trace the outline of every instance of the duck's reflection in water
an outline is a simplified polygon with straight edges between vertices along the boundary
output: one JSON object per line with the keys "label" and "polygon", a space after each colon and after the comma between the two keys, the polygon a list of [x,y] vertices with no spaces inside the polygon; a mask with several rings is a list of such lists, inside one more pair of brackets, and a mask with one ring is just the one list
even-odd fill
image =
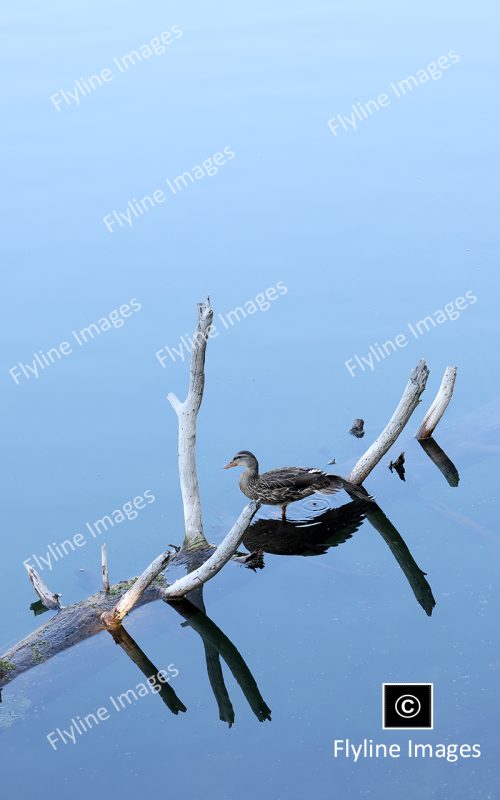
{"label": "duck's reflection in water", "polygon": [[[430,617],[435,603],[431,589],[422,570],[418,566],[404,541],[394,526],[376,503],[358,499],[337,508],[328,507],[322,511],[323,498],[305,502],[298,513],[308,510],[317,514],[307,519],[257,519],[247,530],[243,542],[250,554],[241,555],[235,559],[254,569],[263,566],[262,552],[282,556],[319,556],[349,540],[367,519],[380,535],[389,548],[408,581],[418,602]],[[239,686],[249,706],[259,721],[271,720],[271,712],[261,693],[249,666],[232,641],[206,614],[202,587],[183,598],[164,602],[184,618],[183,624],[199,636],[205,653],[205,663],[210,686],[218,707],[220,719],[232,727],[235,720],[235,713],[226,685],[221,662],[224,662]],[[117,644],[148,679],[159,673],[153,663],[122,625],[118,631],[109,631]],[[160,693],[160,698],[173,714],[187,711],[186,706],[171,687],[166,684]],[[206,554],[195,551],[186,555],[185,569],[189,572],[205,560]],[[82,632],[81,641],[96,631]],[[61,649],[67,648],[68,644],[64,643]]]}
{"label": "duck's reflection in water", "polygon": [[336,508],[328,507],[325,511],[310,519],[284,520],[258,518],[248,529],[243,540],[244,546],[251,552],[261,551],[278,555],[298,555],[303,556],[324,555],[328,549],[342,544],[353,536],[364,521],[370,503],[362,500],[357,500]]}
{"label": "duck's reflection in water", "polygon": [[428,616],[431,616],[435,603],[431,588],[423,572],[417,564],[403,539],[395,527],[376,503],[357,499],[338,508],[328,508],[316,516],[309,519],[285,520],[259,518],[248,529],[242,542],[251,553],[261,552],[286,556],[316,556],[325,554],[330,548],[339,546],[352,537],[363,523],[367,519],[383,539],[389,548],[408,581],[417,601]]}

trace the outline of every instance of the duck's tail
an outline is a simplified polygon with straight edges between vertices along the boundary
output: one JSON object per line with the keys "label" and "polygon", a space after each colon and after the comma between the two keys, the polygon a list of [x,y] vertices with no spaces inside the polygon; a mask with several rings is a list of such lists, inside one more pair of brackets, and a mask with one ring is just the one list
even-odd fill
{"label": "duck's tail", "polygon": [[324,494],[332,494],[342,489],[343,489],[353,497],[367,501],[373,501],[374,499],[363,487],[353,483],[350,481],[339,476],[332,475],[328,475],[329,481],[327,486],[320,488],[320,492]]}
{"label": "duck's tail", "polygon": [[355,496],[356,498],[361,499],[368,501],[373,501],[374,497],[371,495],[361,486],[344,479],[343,479],[343,488],[350,494]]}

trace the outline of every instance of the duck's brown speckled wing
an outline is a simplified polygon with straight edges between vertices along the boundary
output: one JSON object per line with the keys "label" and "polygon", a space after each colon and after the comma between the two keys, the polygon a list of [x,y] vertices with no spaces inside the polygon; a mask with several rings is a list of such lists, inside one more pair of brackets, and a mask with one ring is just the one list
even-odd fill
{"label": "duck's brown speckled wing", "polygon": [[326,494],[333,494],[342,489],[346,489],[350,494],[367,500],[367,494],[365,490],[352,484],[342,477],[326,473],[319,469],[299,467],[294,466],[275,469],[258,476],[256,480],[249,479],[247,484],[244,480],[245,472],[239,486],[245,494],[253,499],[258,499],[267,504],[280,504],[284,505],[309,496],[315,492]]}
{"label": "duck's brown speckled wing", "polygon": [[259,484],[259,489],[265,488],[266,492],[285,501],[290,501],[311,495],[314,491],[321,490],[325,487],[330,487],[330,477],[318,469],[298,467],[282,467],[260,475]]}
{"label": "duck's brown speckled wing", "polygon": [[321,470],[316,470],[299,467],[281,467],[259,475],[260,482],[265,485],[274,488],[305,488],[315,483],[322,474]]}
{"label": "duck's brown speckled wing", "polygon": [[299,489],[302,488],[312,487],[319,484],[324,484],[329,482],[330,476],[318,469],[305,469],[305,468],[298,471],[294,481],[294,487]]}

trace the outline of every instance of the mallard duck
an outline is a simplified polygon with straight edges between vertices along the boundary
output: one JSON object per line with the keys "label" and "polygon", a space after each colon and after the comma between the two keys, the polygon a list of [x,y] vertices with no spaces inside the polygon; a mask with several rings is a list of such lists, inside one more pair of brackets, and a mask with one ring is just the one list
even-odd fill
{"label": "mallard duck", "polygon": [[341,489],[347,490],[354,496],[365,500],[371,499],[364,489],[339,476],[326,473],[319,469],[299,467],[281,467],[259,475],[259,465],[256,457],[250,451],[242,450],[237,453],[223,469],[239,466],[245,467],[245,471],[241,474],[239,484],[241,491],[249,498],[267,505],[280,505],[282,510],[282,520],[286,521],[286,509],[288,504],[300,500],[317,492],[324,494],[332,494]]}

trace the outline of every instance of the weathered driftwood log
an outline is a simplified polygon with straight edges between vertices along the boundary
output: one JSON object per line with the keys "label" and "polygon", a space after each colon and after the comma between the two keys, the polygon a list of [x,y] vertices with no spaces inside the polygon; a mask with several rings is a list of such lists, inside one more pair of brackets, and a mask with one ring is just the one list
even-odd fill
{"label": "weathered driftwood log", "polygon": [[[4,685],[25,671],[46,661],[63,651],[105,629],[101,616],[103,612],[112,610],[116,603],[117,598],[129,588],[131,582],[122,582],[111,587],[109,594],[99,592],[77,603],[63,608],[42,626],[9,649],[0,659],[0,687]],[[142,596],[136,605],[140,605],[159,599],[158,580],[164,580],[161,576]]]}
{"label": "weathered driftwood log", "polygon": [[50,590],[36,571],[31,565],[26,565],[29,578],[36,592],[45,608],[52,610],[54,609],[59,610],[61,606],[59,598],[62,596],[58,593],[55,593]]}
{"label": "weathered driftwood log", "polygon": [[375,441],[358,461],[348,478],[352,483],[362,484],[373,469],[398,438],[416,407],[425,388],[429,372],[424,360],[420,360],[419,364],[412,372],[406,387],[395,411],[384,429]]}
{"label": "weathered driftwood log", "polygon": [[[166,585],[166,581],[160,573],[165,567],[167,554],[160,555],[138,579],[117,584],[107,593],[99,593],[66,609],[63,616],[54,618],[8,651],[0,661],[0,685],[4,684],[23,671],[100,631],[105,627],[111,628],[119,624],[126,614],[136,605],[156,599],[178,598],[209,580],[232,558],[258,506],[254,502],[247,505],[231,530],[218,548],[209,545],[203,534],[200,502],[195,460],[196,420],[203,395],[205,354],[213,313],[208,298],[206,302],[198,305],[198,323],[193,339],[189,390],[186,400],[182,403],[172,394],[168,397],[176,411],[179,421],[179,466],[185,523],[184,545],[172,559],[178,564],[185,564],[191,573],[175,582],[164,595],[159,594],[160,583]],[[49,591],[32,567],[37,592],[47,607],[57,608],[58,596]],[[196,560],[196,569],[190,568]]]}
{"label": "weathered driftwood log", "polygon": [[206,302],[198,304],[198,322],[193,338],[193,346],[191,358],[189,390],[186,399],[182,402],[172,393],[167,394],[167,398],[176,412],[178,420],[178,454],[179,474],[183,504],[185,525],[184,548],[206,547],[208,543],[203,533],[202,512],[196,468],[196,420],[203,396],[205,377],[204,369],[206,348],[213,316],[213,311],[208,297]]}
{"label": "weathered driftwood log", "polygon": [[[330,547],[346,541],[358,528],[365,515],[388,544],[410,583],[418,601],[428,614],[434,604],[430,588],[399,533],[376,505],[357,501],[337,509],[331,509],[323,515],[325,522],[311,529],[301,528],[301,538],[306,537],[303,543],[296,538],[294,547],[291,526],[285,531],[281,531],[281,523],[275,520],[260,520],[258,525],[266,527],[265,538],[269,552],[298,554],[305,551],[323,553]],[[112,613],[117,598],[123,597],[135,580],[111,586],[109,593],[100,592],[78,603],[62,609],[43,626],[7,651],[0,661],[0,688],[22,673],[105,629],[102,612]],[[243,689],[249,696],[249,702],[259,718],[265,718],[263,700],[255,690],[255,684],[239,654],[220,630],[209,620],[206,637],[196,623],[202,624],[205,618],[185,597],[167,601],[171,607],[187,618],[197,615],[190,623],[201,635],[206,645],[215,646],[219,654],[224,658]],[[231,721],[230,705],[223,696],[220,672],[216,674],[213,651],[206,656],[213,666],[209,677],[218,701],[221,715],[227,722]],[[159,599],[165,600],[166,578],[160,574],[138,599],[136,605],[140,606]],[[212,555],[212,547],[205,551],[181,552],[172,557],[171,565],[195,565]],[[246,546],[256,547],[255,537],[259,527]],[[113,636],[118,636],[122,628],[109,629]],[[282,547],[274,542],[276,538],[283,542]],[[291,549],[284,546],[289,538]],[[188,615],[184,614],[185,609],[191,610]],[[317,527],[317,536],[312,536]],[[365,513],[368,508],[373,514]]]}
{"label": "weathered driftwood log", "polygon": [[[193,340],[189,393],[183,404],[171,393],[168,398],[177,413],[179,424],[179,468],[185,520],[184,545],[170,563],[186,564],[190,572],[168,587],[164,575],[154,574],[165,554],[157,558],[155,569],[151,564],[140,578],[112,586],[108,592],[101,592],[62,610],[43,626],[10,649],[0,660],[0,687],[23,672],[104,629],[119,623],[131,608],[160,598],[173,603],[175,608],[185,593],[194,591],[215,575],[234,554],[257,508],[256,504],[250,503],[242,512],[234,526],[218,548],[211,547],[204,537],[195,459],[196,419],[203,395],[205,354],[213,313],[208,300],[198,306],[198,324]],[[361,483],[371,471],[398,436],[412,412],[425,385],[428,371],[423,360],[414,372],[397,409],[386,428],[357,464],[350,476],[351,481]],[[242,687],[255,704],[254,711],[264,719],[267,713],[255,694],[251,676],[246,675]],[[229,658],[234,658],[234,653],[227,650],[229,639],[214,645],[232,668]],[[230,718],[230,707],[226,704],[225,716]]]}
{"label": "weathered driftwood log", "polygon": [[104,611],[102,619],[107,628],[112,628],[118,626],[135,605],[146,590],[166,567],[173,556],[170,551],[166,551],[159,556],[150,564],[133,584],[120,598],[111,612]]}
{"label": "weathered driftwood log", "polygon": [[440,387],[419,428],[416,434],[417,439],[425,439],[430,437],[443,416],[447,408],[452,397],[456,379],[457,367],[452,366],[448,366],[445,370]]}
{"label": "weathered driftwood log", "polygon": [[[164,600],[175,599],[199,587],[212,578],[231,559],[259,505],[253,502],[245,507],[235,524],[218,548],[209,547],[203,551],[181,551],[173,556],[169,553],[171,565],[187,565],[189,573],[168,587],[165,577],[157,572],[161,561],[167,559],[167,554],[163,554],[146,568],[142,576],[112,586],[109,593],[100,592],[80,602],[62,609],[43,626],[10,649],[0,658],[0,687],[28,669],[52,657],[62,651],[107,628],[114,628],[134,606],[160,599]],[[190,565],[196,562],[196,568],[190,571]]]}
{"label": "weathered driftwood log", "polygon": [[[198,588],[216,575],[232,557],[243,538],[246,530],[260,504],[252,501],[243,510],[234,525],[221,543],[207,559],[199,566],[163,590],[162,599],[174,599],[180,597]],[[143,593],[157,577],[167,566],[172,557],[171,553],[167,551],[156,558],[144,571],[131,587],[119,600],[111,612],[104,612],[102,618],[105,625],[110,628],[118,626],[138,601]]]}
{"label": "weathered driftwood log", "polygon": [[[28,637],[6,653],[0,663],[0,686],[4,686],[21,673],[103,630],[101,604],[108,604],[110,612],[115,594],[124,590],[123,585],[119,584],[110,588],[110,596],[101,592],[73,606],[63,609],[42,628]],[[270,711],[262,697],[253,676],[241,655],[229,639],[206,614],[185,598],[167,603],[188,622],[182,624],[191,626],[201,637],[206,650],[210,650],[210,661],[212,665],[219,656],[225,660],[257,717],[262,720],[270,718]],[[109,630],[115,641],[139,668],[147,678],[159,673],[155,666],[123,627]],[[173,713],[187,710],[185,706],[167,683],[162,688],[160,696]],[[156,580],[140,597],[137,605],[141,605],[160,599],[159,590],[165,579],[160,575]],[[222,696],[221,686],[224,682],[219,662],[219,674],[212,668],[209,674],[218,703]],[[234,713],[226,690],[224,719],[231,724],[234,719]],[[219,685],[215,687],[212,680],[216,678]]]}

